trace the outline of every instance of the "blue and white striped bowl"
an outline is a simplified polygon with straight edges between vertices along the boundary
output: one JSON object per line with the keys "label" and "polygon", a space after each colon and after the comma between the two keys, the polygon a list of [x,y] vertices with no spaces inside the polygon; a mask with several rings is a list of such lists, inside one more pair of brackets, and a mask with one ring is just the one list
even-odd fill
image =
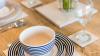
{"label": "blue and white striped bowl", "polygon": [[53,49],[54,43],[55,41],[52,42],[44,46],[34,47],[27,46],[23,44],[21,45],[23,46],[25,51],[29,54],[33,56],[37,56],[44,55],[51,51],[52,47]]}
{"label": "blue and white striped bowl", "polygon": [[[24,48],[25,51],[29,54],[33,56],[39,56],[44,55],[51,51],[55,44],[55,33],[51,28],[44,26],[34,26],[32,27],[31,27],[23,31],[20,35],[19,39],[21,43]],[[51,39],[51,40],[44,44],[43,45],[35,46],[27,44],[23,41],[27,38],[29,38],[27,37],[35,33],[39,33],[37,32],[44,32],[52,36]]]}
{"label": "blue and white striped bowl", "polygon": [[[57,33],[56,35],[55,42],[55,46],[56,46],[58,50],[55,56],[73,56],[74,50],[74,43],[66,36],[61,33]],[[17,40],[13,42],[9,48],[8,52],[8,56],[27,56],[23,47],[20,41],[18,40]],[[66,53],[66,55],[62,55],[63,53]],[[53,55],[49,55],[47,56],[51,56]],[[65,48],[65,52],[64,51]],[[55,50],[54,51],[55,53]],[[43,54],[43,56],[44,56],[44,55]]]}

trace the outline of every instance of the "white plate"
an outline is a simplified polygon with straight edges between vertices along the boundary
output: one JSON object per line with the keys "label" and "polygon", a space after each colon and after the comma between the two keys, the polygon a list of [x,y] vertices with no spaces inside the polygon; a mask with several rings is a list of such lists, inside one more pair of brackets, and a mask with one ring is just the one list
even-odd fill
{"label": "white plate", "polygon": [[[60,28],[64,27],[63,27],[78,21],[80,22],[80,18],[85,15],[84,14],[82,14],[82,9],[86,6],[87,6],[81,3],[79,4],[79,6],[77,6],[77,7],[69,12],[65,12],[59,9],[59,3],[57,1],[36,8],[36,10],[48,19],[53,22],[56,25]],[[94,8],[91,9],[91,10],[89,9],[90,11],[93,11],[92,14],[95,14],[98,11]],[[82,14],[82,15],[81,14]]]}

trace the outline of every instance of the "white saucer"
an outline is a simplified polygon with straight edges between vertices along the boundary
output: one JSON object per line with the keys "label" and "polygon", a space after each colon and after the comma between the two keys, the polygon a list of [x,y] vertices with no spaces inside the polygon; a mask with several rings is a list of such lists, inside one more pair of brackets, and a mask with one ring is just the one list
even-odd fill
{"label": "white saucer", "polygon": [[[85,47],[91,44],[99,39],[93,34],[91,32],[87,31],[84,32],[84,30],[81,30],[81,31],[75,33],[69,36],[69,37],[72,41],[79,45],[79,46],[81,46],[81,47]],[[85,34],[85,35],[84,35]],[[86,34],[87,34],[87,35]],[[85,35],[86,35],[86,36]]]}

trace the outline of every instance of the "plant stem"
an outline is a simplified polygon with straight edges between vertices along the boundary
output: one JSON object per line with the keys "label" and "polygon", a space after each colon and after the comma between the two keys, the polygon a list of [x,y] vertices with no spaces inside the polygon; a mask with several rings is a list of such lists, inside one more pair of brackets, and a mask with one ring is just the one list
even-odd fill
{"label": "plant stem", "polygon": [[72,7],[72,0],[63,0],[63,9],[66,10],[70,10]]}

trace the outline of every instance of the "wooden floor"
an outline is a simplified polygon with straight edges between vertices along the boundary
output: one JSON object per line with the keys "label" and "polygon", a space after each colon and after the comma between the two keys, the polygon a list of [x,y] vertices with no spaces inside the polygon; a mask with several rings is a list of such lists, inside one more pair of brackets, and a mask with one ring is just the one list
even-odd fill
{"label": "wooden floor", "polygon": [[[49,21],[43,16],[36,11],[35,12],[34,8],[29,9],[25,7],[22,5],[21,4],[23,11],[25,11],[29,16],[24,19],[28,22],[27,23],[26,26],[25,26],[18,28],[14,28],[9,30],[5,32],[1,32],[0,35],[0,49],[4,50],[8,48],[8,45],[14,41],[14,40],[18,39],[20,33],[25,29],[31,26],[39,25],[43,25],[53,28],[55,31],[60,32],[64,34],[69,35],[74,33],[82,29],[83,27],[77,22],[76,22],[65,27],[61,29],[60,29]],[[89,31],[94,34],[99,38],[100,38],[100,0],[96,0],[94,1],[95,5],[95,9],[96,7],[98,9],[98,13],[95,15],[94,15],[93,19],[87,26],[88,31]],[[100,40],[97,41],[90,45],[84,48],[82,48],[76,45],[76,50],[79,51],[80,54],[84,56],[86,55],[89,56],[100,56]],[[53,0],[42,0],[43,4],[45,4],[55,1]],[[20,3],[20,0],[18,0],[16,1]],[[90,53],[91,52],[93,53]]]}

